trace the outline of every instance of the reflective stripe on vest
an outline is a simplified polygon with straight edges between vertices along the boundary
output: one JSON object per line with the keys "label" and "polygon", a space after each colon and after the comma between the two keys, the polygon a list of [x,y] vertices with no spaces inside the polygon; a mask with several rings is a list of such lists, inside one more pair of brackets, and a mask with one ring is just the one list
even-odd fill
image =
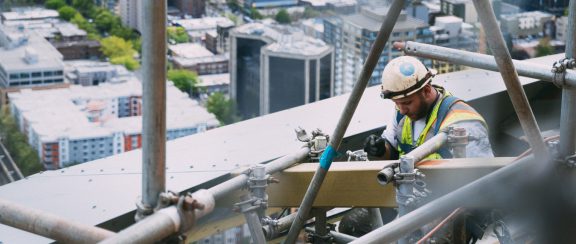
{"label": "reflective stripe on vest", "polygon": [[[410,118],[405,116],[403,121],[401,139],[398,144],[398,151],[400,156],[410,152],[415,148],[421,145],[426,141],[428,134],[432,132],[432,136],[437,134],[440,130],[457,122],[466,121],[479,121],[487,128],[485,121],[479,114],[466,104],[462,104],[466,108],[470,108],[470,110],[466,109],[458,109],[450,110],[451,107],[462,100],[452,97],[450,93],[446,92],[440,101],[434,107],[425,127],[414,144],[412,133],[412,122]],[[446,147],[442,147],[439,151],[428,156],[424,159],[438,159],[451,157],[451,154]],[[440,126],[435,126],[434,130],[430,131],[433,125],[437,123],[438,118],[442,120]],[[449,106],[446,108],[440,109],[440,107],[443,102],[447,102],[450,103],[443,106]],[[444,101],[447,97],[451,97],[448,101]],[[440,110],[443,110],[443,114],[439,114]]]}

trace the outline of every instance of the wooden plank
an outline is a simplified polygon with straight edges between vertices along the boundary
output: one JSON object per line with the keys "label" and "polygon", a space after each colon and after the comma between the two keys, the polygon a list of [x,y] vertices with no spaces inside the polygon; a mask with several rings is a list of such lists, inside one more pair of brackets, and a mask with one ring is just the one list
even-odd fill
{"label": "wooden plank", "polygon": [[[314,203],[314,207],[396,207],[393,185],[381,186],[376,179],[376,175],[381,170],[395,161],[372,161],[370,162],[334,162],[329,171]],[[427,176],[425,181],[435,197],[442,195],[466,184],[510,163],[515,158],[502,157],[498,158],[450,159],[424,161],[417,166]],[[319,163],[305,163],[288,169],[273,176],[280,180],[280,184],[273,184],[268,187],[269,201],[269,207],[296,207],[300,205],[309,183]]]}

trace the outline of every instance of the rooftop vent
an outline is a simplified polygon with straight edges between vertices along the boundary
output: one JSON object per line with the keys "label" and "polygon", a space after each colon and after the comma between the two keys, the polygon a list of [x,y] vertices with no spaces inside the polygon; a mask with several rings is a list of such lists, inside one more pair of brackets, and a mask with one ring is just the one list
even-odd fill
{"label": "rooftop vent", "polygon": [[34,64],[38,62],[38,54],[36,50],[32,48],[28,47],[25,50],[24,59],[26,63],[30,64]]}

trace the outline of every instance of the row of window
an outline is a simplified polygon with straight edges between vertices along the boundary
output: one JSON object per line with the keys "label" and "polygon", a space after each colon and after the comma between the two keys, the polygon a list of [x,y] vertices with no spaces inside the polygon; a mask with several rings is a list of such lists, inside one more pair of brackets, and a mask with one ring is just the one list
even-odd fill
{"label": "row of window", "polygon": [[59,83],[63,83],[63,79],[47,79],[45,80],[34,80],[30,81],[30,80],[18,82],[10,82],[10,86],[18,86],[33,85],[42,84]]}
{"label": "row of window", "polygon": [[14,79],[20,79],[35,78],[42,77],[43,74],[43,77],[60,76],[64,75],[62,70],[57,70],[55,71],[33,72],[31,73],[27,72],[23,73],[13,73],[9,76],[11,80]]}

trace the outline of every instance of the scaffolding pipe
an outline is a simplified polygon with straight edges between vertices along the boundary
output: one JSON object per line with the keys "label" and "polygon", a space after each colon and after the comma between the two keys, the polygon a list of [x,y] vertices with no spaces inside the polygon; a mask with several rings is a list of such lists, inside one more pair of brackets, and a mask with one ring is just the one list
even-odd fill
{"label": "scaffolding pipe", "polygon": [[[100,242],[104,244],[127,243],[154,243],[164,239],[176,233],[187,231],[186,227],[191,227],[199,219],[212,212],[215,206],[215,200],[210,192],[202,189],[193,193],[191,198],[204,206],[202,209],[195,209],[193,215],[193,219],[184,219],[181,213],[186,210],[177,209],[179,208],[173,205],[162,209],[123,230],[115,235]],[[187,216],[191,215],[183,215]]]}
{"label": "scaffolding pipe", "polygon": [[[330,231],[329,233],[332,237],[334,242],[338,244],[342,244],[351,242],[357,239],[356,237],[352,236],[342,233],[335,231]],[[315,228],[313,227],[307,227],[305,228],[307,231],[314,232],[315,232]]]}
{"label": "scaffolding pipe", "polygon": [[[298,151],[275,160],[269,163],[264,165],[266,168],[266,174],[273,174],[282,170],[294,164],[303,162],[307,159],[311,149],[307,147],[303,147]],[[229,180],[208,189],[211,192],[215,199],[219,199],[224,197],[228,195],[234,191],[238,190],[245,186],[247,181],[249,177],[245,174],[241,174]]]}
{"label": "scaffolding pipe", "polygon": [[42,236],[64,243],[94,243],[115,234],[113,232],[97,227],[87,225],[65,219],[56,215],[29,208],[0,199],[0,222],[6,225]]}
{"label": "scaffolding pipe", "polygon": [[142,204],[144,208],[154,208],[158,202],[159,194],[165,191],[166,128],[166,13],[167,5],[166,1],[144,0],[142,10],[142,65],[143,105],[142,162]]}
{"label": "scaffolding pipe", "polygon": [[[248,176],[242,174],[206,190],[198,190],[191,197],[206,207],[202,210],[195,210],[195,220],[182,220],[178,214],[173,214],[178,212],[177,208],[173,206],[163,209],[127,228],[116,235],[104,241],[103,243],[122,243],[131,242],[129,243],[152,242],[158,241],[168,236],[178,232],[181,222],[186,221],[195,221],[213,211],[216,200],[224,197],[234,191],[242,188],[247,182]],[[307,146],[297,152],[277,159],[265,165],[266,169],[266,173],[272,174],[288,167],[296,163],[303,162],[308,156],[310,150]]]}
{"label": "scaffolding pipe", "polygon": [[[562,91],[562,98],[560,126],[560,135],[559,156],[563,158],[574,154],[576,147],[576,89],[571,89],[564,87]],[[574,46],[574,41],[576,41],[576,1],[570,1],[569,6],[568,27],[567,40],[571,40],[566,43],[565,57],[569,59],[576,58],[576,49]],[[572,70],[566,70],[567,75],[568,71],[573,72]]]}
{"label": "scaffolding pipe", "polygon": [[520,122],[521,126],[536,157],[543,161],[548,158],[547,148],[542,138],[541,133],[522,86],[519,81],[517,72],[512,62],[512,60],[505,43],[495,16],[493,10],[492,6],[489,0],[475,0],[473,2],[478,14],[482,25],[486,33],[487,41],[497,63],[502,77],[507,88],[508,93]]}
{"label": "scaffolding pipe", "polygon": [[476,207],[499,202],[499,197],[503,197],[501,191],[494,191],[494,189],[498,189],[505,185],[509,185],[513,182],[517,182],[521,180],[526,180],[526,172],[538,166],[537,162],[532,155],[521,159],[516,162],[487,175],[462,187],[439,198],[387,224],[382,227],[363,236],[352,242],[356,244],[377,243],[391,243],[397,240],[419,228],[423,225],[448,214],[455,209],[459,207]]}
{"label": "scaffolding pipe", "polygon": [[[405,54],[415,56],[447,62],[482,69],[499,72],[499,68],[493,56],[489,55],[443,47],[427,44],[409,41],[405,42],[395,42],[394,47],[403,51]],[[546,66],[525,61],[513,60],[513,66],[518,70],[518,75],[550,82],[554,82],[555,76],[551,71],[551,66]],[[565,84],[570,87],[576,87],[576,71],[571,70],[567,70],[564,79]]]}
{"label": "scaffolding pipe", "polygon": [[398,0],[392,2],[370,52],[365,62],[359,77],[352,91],[335,129],[330,138],[329,145],[323,153],[320,160],[320,164],[316,171],[308,188],[301,204],[295,220],[290,229],[285,244],[291,244],[295,243],[298,235],[309,215],[310,210],[314,201],[339,147],[343,137],[355,111],[376,65],[386,44],[404,4],[405,0]]}

